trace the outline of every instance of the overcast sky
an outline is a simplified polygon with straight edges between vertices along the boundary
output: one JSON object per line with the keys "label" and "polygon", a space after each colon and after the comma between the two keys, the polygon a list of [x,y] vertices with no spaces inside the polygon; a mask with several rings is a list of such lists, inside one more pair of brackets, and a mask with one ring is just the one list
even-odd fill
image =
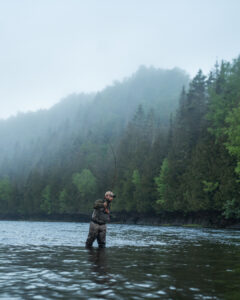
{"label": "overcast sky", "polygon": [[58,0],[0,0],[0,118],[5,118],[20,111],[36,110],[40,108],[48,108],[65,96],[74,92],[87,92],[100,90],[114,81],[127,77],[137,70],[140,65],[153,66],[159,68],[168,68],[179,67],[186,70],[193,77],[200,67],[207,74],[215,63],[216,59],[222,59],[230,61],[240,55],[240,0],[234,0]]}

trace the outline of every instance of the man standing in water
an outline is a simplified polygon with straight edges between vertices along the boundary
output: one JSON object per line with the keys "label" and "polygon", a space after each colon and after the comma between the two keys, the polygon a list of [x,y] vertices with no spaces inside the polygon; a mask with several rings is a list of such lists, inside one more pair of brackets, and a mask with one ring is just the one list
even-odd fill
{"label": "man standing in water", "polygon": [[100,249],[101,248],[105,248],[106,242],[106,223],[110,221],[110,205],[112,201],[115,196],[113,192],[108,190],[105,194],[104,200],[100,199],[96,200],[94,204],[94,210],[92,216],[91,222],[90,224],[88,237],[86,241],[86,248],[92,248],[92,245],[96,238]]}

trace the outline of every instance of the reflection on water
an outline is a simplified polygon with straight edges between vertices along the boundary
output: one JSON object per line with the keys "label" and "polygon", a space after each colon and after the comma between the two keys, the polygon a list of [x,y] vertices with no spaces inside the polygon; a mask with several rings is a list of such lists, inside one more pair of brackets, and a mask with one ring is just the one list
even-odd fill
{"label": "reflection on water", "polygon": [[22,222],[0,222],[0,299],[7,299],[240,299],[240,236],[238,231],[202,229],[193,229],[170,227],[130,226],[126,225],[109,225],[107,238],[108,246],[105,250],[96,248],[88,250],[83,247],[88,231],[88,224],[74,223]]}

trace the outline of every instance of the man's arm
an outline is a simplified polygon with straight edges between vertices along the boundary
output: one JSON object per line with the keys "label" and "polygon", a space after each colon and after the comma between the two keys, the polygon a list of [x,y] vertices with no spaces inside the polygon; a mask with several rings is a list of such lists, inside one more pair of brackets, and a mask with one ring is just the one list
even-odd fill
{"label": "man's arm", "polygon": [[99,199],[95,201],[94,205],[94,209],[105,208],[106,207],[105,202],[104,203],[102,199]]}
{"label": "man's arm", "polygon": [[102,199],[99,199],[95,201],[94,205],[94,209],[106,208],[105,209],[105,213],[109,214],[110,213],[109,209],[109,205],[107,201],[103,201]]}

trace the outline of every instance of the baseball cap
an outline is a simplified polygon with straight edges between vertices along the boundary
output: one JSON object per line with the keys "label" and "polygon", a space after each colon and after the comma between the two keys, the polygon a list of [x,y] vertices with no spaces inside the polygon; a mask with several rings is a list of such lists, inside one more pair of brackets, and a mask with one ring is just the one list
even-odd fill
{"label": "baseball cap", "polygon": [[113,198],[117,196],[111,191],[107,191],[105,194],[105,198],[107,196],[112,196]]}

